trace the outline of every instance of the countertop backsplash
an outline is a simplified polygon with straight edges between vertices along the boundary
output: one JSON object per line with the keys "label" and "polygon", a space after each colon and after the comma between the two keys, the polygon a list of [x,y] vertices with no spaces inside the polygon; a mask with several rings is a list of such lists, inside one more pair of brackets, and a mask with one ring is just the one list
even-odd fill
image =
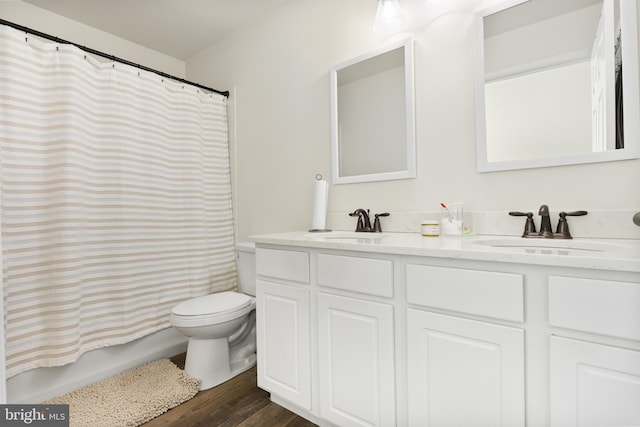
{"label": "countertop backsplash", "polygon": [[[567,217],[569,228],[573,238],[613,238],[640,239],[640,228],[633,223],[632,219],[637,210],[608,210],[594,211],[588,210],[588,215],[580,217]],[[523,233],[526,217],[510,217],[507,211],[481,211],[465,210],[464,217],[465,226],[475,235],[494,235],[517,236]],[[420,233],[422,221],[427,220],[439,219],[439,211],[427,212],[390,212],[390,216],[381,218],[381,224],[383,232],[397,232]],[[349,216],[347,212],[327,212],[327,227],[334,230],[355,230],[356,219]],[[551,211],[550,215],[553,228],[557,227],[558,217],[558,211]],[[540,226],[540,216],[534,211],[534,221],[538,230]],[[374,215],[372,211],[370,220],[373,224]]]}

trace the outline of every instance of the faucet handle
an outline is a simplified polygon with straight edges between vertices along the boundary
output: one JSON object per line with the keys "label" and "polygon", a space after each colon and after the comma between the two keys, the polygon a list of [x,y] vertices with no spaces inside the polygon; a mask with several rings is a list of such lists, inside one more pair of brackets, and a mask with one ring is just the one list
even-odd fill
{"label": "faucet handle", "polygon": [[579,210],[581,211],[565,212],[560,212],[559,215],[562,216],[583,216],[588,214],[588,212],[583,210]]}
{"label": "faucet handle", "polygon": [[511,216],[526,216],[527,218],[524,229],[522,237],[526,237],[537,234],[535,224],[533,220],[533,212],[528,212],[510,211],[509,214]]}
{"label": "faucet handle", "polygon": [[559,212],[559,219],[556,231],[556,238],[568,239],[572,239],[569,229],[568,224],[566,217],[569,216],[583,216],[589,213],[586,211],[575,211],[571,212]]}
{"label": "faucet handle", "polygon": [[375,218],[374,223],[373,232],[382,232],[381,227],[380,221],[379,217],[386,217],[390,215],[387,211],[386,213],[379,213],[375,214]]}

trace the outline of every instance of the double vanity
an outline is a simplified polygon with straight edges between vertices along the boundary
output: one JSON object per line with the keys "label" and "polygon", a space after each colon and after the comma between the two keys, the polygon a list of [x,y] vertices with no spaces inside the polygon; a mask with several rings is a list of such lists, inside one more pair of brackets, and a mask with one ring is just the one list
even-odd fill
{"label": "double vanity", "polygon": [[[532,213],[512,212],[528,218],[523,235],[530,238],[490,236],[424,237],[418,234],[377,232],[382,228],[362,219],[357,229],[371,232],[289,233],[256,236],[258,383],[278,403],[322,426],[478,426],[497,427],[640,426],[640,240],[571,239],[565,216],[583,216],[587,211],[561,212],[559,228],[552,228],[546,204],[539,233],[532,227]],[[559,2],[510,0],[476,12],[474,31],[477,171],[488,172],[636,159],[640,157],[640,101],[638,93],[637,0]],[[413,41],[405,40],[346,62],[330,69],[332,184],[343,184],[413,178],[417,177]],[[380,106],[367,95],[382,87],[392,96],[377,97]],[[624,80],[622,93],[611,89]]]}
{"label": "double vanity", "polygon": [[352,426],[505,426],[640,425],[640,268],[640,240],[565,240],[491,236],[429,237],[408,233],[360,233],[339,231],[326,233],[296,232],[256,236],[258,385],[271,393],[271,400],[321,425]]}

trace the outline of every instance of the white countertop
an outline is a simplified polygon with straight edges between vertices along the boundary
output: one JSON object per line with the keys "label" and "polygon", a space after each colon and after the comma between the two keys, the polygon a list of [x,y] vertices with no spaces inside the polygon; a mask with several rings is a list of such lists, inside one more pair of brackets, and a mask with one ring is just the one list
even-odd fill
{"label": "white countertop", "polygon": [[336,231],[324,233],[292,232],[250,236],[250,239],[258,244],[265,244],[378,253],[473,260],[530,264],[634,272],[640,272],[640,240],[632,239],[525,239],[520,237],[479,235],[458,237],[454,236],[425,237],[417,233],[358,233],[347,231]]}

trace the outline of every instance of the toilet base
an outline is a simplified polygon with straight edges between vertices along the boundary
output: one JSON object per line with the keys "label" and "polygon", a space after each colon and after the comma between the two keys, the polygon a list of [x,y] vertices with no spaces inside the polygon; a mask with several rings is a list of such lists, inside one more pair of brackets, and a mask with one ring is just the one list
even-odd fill
{"label": "toilet base", "polygon": [[232,345],[230,350],[228,338],[214,339],[205,339],[189,338],[184,371],[189,375],[201,380],[199,390],[206,390],[222,383],[251,368],[256,365],[255,326],[250,329],[248,337]]}
{"label": "toilet base", "polygon": [[204,390],[219,384],[229,379],[231,375],[228,343],[226,338],[216,339],[204,339],[190,338],[188,344],[187,352],[184,371],[189,375],[201,380],[199,389]]}

